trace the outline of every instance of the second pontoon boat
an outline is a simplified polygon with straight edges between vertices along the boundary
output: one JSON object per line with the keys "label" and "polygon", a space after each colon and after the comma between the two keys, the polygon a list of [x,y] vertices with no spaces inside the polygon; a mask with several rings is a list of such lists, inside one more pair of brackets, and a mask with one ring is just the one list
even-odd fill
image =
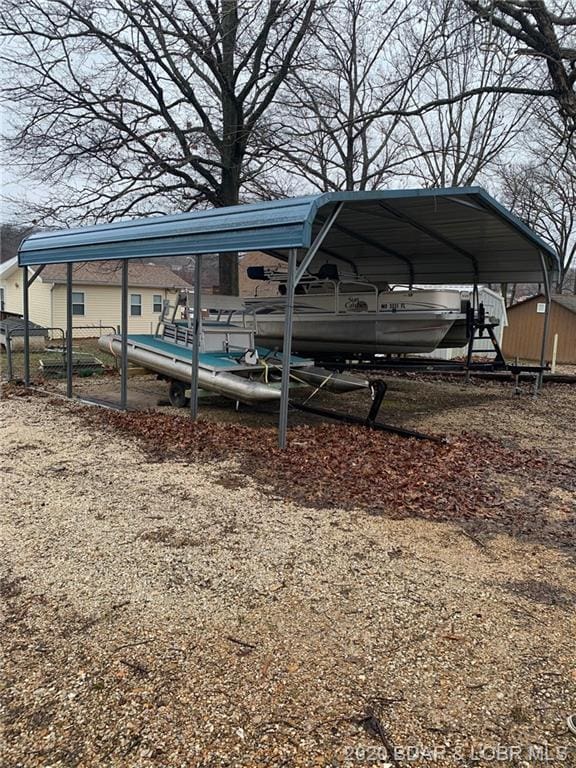
{"label": "second pontoon boat", "polygon": [[[340,275],[335,266],[328,264],[315,276],[304,277],[298,287],[294,307],[292,349],[301,354],[355,354],[422,353],[431,352],[446,343],[450,346],[463,346],[466,342],[466,310],[469,296],[457,290],[439,289],[409,289],[382,287],[357,277]],[[279,296],[245,299],[258,343],[272,347],[282,345],[286,304],[285,291],[285,273],[258,267],[247,270],[250,278],[278,282]]]}

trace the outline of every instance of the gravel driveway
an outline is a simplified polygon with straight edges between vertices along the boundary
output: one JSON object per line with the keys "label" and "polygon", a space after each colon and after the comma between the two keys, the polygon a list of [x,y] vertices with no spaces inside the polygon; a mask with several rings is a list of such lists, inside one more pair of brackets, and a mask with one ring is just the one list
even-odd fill
{"label": "gravel driveway", "polygon": [[[35,766],[340,766],[374,765],[447,766],[528,765],[575,766],[576,739],[566,728],[566,717],[576,710],[576,608],[575,553],[568,540],[516,530],[513,525],[485,534],[460,523],[372,514],[368,507],[313,506],[263,482],[261,474],[245,476],[233,455],[223,458],[159,459],[129,435],[86,421],[82,411],[45,398],[14,396],[1,402],[2,508],[0,580],[3,661],[2,696],[4,727],[1,764],[7,768]],[[562,525],[574,520],[574,494],[565,487],[552,487],[541,499],[548,516],[564,514]],[[504,495],[518,493],[512,479]]]}

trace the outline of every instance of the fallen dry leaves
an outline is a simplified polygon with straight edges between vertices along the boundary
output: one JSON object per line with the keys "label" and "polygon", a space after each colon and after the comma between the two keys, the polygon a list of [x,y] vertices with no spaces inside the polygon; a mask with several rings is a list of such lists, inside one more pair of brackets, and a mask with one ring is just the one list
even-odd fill
{"label": "fallen dry leaves", "polygon": [[[569,501],[576,489],[576,464],[571,460],[561,461],[544,450],[522,447],[514,441],[472,432],[448,436],[442,442],[415,439],[343,424],[327,423],[290,428],[287,450],[278,449],[276,428],[206,421],[193,422],[181,412],[136,411],[124,412],[73,405],[63,399],[49,398],[52,404],[72,410],[87,424],[135,438],[149,457],[156,461],[170,460],[210,462],[233,461],[239,469],[221,480],[228,487],[241,487],[249,475],[264,491],[314,507],[362,508],[372,514],[396,518],[415,517],[441,521],[450,520],[511,525],[527,533],[545,530],[568,543],[575,540],[576,505]],[[551,527],[549,517],[545,511],[554,495],[564,496],[568,501],[557,504],[556,524]],[[8,396],[25,396],[25,390],[15,386],[4,392]],[[511,483],[517,491],[511,494]]]}
{"label": "fallen dry leaves", "polygon": [[537,482],[546,481],[545,495],[552,488],[576,490],[576,467],[569,463],[562,463],[535,449],[516,448],[482,435],[466,433],[448,438],[442,443],[415,439],[339,424],[294,427],[290,430],[288,449],[277,448],[277,433],[275,429],[199,421],[195,423],[183,416],[150,412],[122,412],[85,409],[83,415],[90,423],[135,437],[146,451],[157,460],[169,459],[214,461],[235,459],[241,471],[251,476],[271,492],[313,506],[362,507],[371,513],[397,517],[420,517],[439,520],[456,519],[464,520],[521,517],[534,517],[534,512],[522,498],[504,504],[500,480],[514,475],[530,480],[532,501],[538,498]]}

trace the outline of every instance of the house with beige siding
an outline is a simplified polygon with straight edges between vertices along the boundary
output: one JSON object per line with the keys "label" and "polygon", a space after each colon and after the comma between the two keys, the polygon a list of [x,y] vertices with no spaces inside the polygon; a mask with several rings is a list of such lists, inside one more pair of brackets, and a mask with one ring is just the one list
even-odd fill
{"label": "house with beige siding", "polygon": [[[121,320],[121,270],[115,262],[94,262],[73,264],[72,308],[73,326],[77,331],[73,334],[78,337],[99,336],[102,329],[117,328]],[[180,289],[190,289],[191,285],[177,275],[167,266],[130,261],[128,273],[128,295],[129,304],[128,331],[134,333],[149,333],[155,331],[165,299],[174,304]],[[66,264],[52,264],[46,266],[30,287],[30,320],[47,328],[66,328]],[[23,307],[22,272],[14,258],[0,266],[0,299],[4,313],[22,315]],[[30,269],[30,276],[36,270]]]}

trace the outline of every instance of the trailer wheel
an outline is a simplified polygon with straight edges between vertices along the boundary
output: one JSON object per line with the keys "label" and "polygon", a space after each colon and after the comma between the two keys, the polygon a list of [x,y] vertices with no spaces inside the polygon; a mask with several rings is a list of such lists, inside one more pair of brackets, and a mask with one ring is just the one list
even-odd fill
{"label": "trailer wheel", "polygon": [[186,396],[186,385],[182,382],[173,380],[170,384],[169,393],[169,400],[172,406],[180,408],[184,408],[190,402]]}

